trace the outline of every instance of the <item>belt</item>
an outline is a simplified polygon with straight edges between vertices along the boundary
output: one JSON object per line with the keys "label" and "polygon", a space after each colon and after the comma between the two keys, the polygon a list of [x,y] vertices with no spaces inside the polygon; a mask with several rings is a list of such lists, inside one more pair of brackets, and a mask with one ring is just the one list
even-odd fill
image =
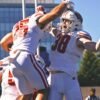
{"label": "belt", "polygon": [[48,71],[52,74],[54,74],[65,73],[73,78],[71,79],[74,80],[77,78],[73,76],[72,76],[67,73],[63,71]]}
{"label": "belt", "polygon": [[62,73],[66,73],[63,71],[50,71],[51,74]]}

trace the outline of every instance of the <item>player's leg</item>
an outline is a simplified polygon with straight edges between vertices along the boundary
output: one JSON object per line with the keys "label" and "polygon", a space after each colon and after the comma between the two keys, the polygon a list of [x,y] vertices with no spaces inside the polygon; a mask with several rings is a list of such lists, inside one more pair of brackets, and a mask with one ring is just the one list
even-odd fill
{"label": "player's leg", "polygon": [[[43,89],[47,89],[49,87],[45,73],[44,73],[42,68],[40,68],[35,59],[33,56],[33,55],[28,54],[25,52],[21,52],[19,56],[18,56],[16,60],[18,61],[13,62],[15,66],[12,71],[15,77],[15,81],[17,85],[18,90],[21,95],[22,93],[24,97],[24,94],[29,94],[33,93],[34,89],[38,90]],[[37,93],[37,97],[35,98],[39,97],[39,96],[41,93],[42,95],[42,91],[40,94],[39,92],[39,95]],[[43,95],[40,96],[40,97],[44,98],[43,97]],[[45,91],[47,92],[43,92],[46,93],[46,94],[49,92]],[[42,99],[36,99],[39,100],[44,100]]]}
{"label": "player's leg", "polygon": [[48,89],[44,89],[37,91],[38,92],[34,95],[32,94],[22,95],[18,96],[17,100],[48,100],[49,91],[49,87]]}
{"label": "player's leg", "polygon": [[48,97],[49,99],[47,100],[62,100],[63,96],[63,94],[59,93],[56,88],[51,87],[53,88],[51,88],[50,86],[50,92]]}
{"label": "player's leg", "polygon": [[[28,54],[28,58],[27,56],[24,62],[25,63],[20,63],[23,62],[21,58],[24,56],[24,53],[21,53],[20,57],[18,58],[17,58],[17,61],[19,61],[18,63],[22,65],[23,66],[19,69],[22,70],[25,77],[26,77],[27,83],[31,84],[29,85],[33,90],[33,92],[35,88],[37,91],[38,91],[36,95],[36,100],[47,100],[49,89],[48,90],[49,84],[48,86],[47,78],[43,70],[38,64],[35,59],[33,55]],[[20,79],[20,78],[21,77],[17,78]],[[35,97],[34,95],[33,99]],[[23,84],[25,84],[24,82]],[[30,90],[29,88],[28,90]],[[18,59],[21,59],[19,60]]]}
{"label": "player's leg", "polygon": [[81,89],[78,82],[77,78],[72,78],[70,75],[69,78],[67,76],[67,80],[68,80],[66,85],[67,87],[66,94],[65,92],[66,98],[66,100],[83,100],[82,97]]}
{"label": "player's leg", "polygon": [[[15,77],[15,81],[17,84],[18,89],[19,87],[19,91],[25,94],[33,93],[34,89],[38,90],[47,88],[48,87],[49,87],[46,76],[43,70],[37,63],[34,57],[32,57],[34,56],[26,52],[21,52],[19,56],[17,58],[13,65],[15,65],[15,69],[14,67],[12,71]],[[26,93],[25,91],[26,89]]]}
{"label": "player's leg", "polygon": [[33,94],[29,94],[25,95],[22,95],[18,96],[17,100],[32,100]]}
{"label": "player's leg", "polygon": [[59,74],[60,73],[51,74],[51,71],[48,78],[48,81],[50,85],[49,99],[47,100],[62,100],[63,96],[63,94],[62,89],[63,91],[62,84],[63,86],[62,82],[62,78],[61,73]]}
{"label": "player's leg", "polygon": [[33,94],[33,99],[31,100],[35,100],[37,95],[37,94],[36,90]]}
{"label": "player's leg", "polygon": [[44,89],[37,91],[37,95],[35,99],[36,100],[48,100],[49,90],[49,88],[45,89]]}

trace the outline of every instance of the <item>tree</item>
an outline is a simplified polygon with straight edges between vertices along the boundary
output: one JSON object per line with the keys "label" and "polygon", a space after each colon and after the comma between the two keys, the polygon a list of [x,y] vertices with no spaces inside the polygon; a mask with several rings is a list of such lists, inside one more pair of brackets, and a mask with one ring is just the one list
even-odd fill
{"label": "tree", "polygon": [[100,78],[100,53],[96,54],[98,53],[88,52],[90,51],[84,51],[83,56],[83,58],[80,64],[80,69],[78,74],[79,80],[81,85],[100,85],[100,80],[99,82]]}

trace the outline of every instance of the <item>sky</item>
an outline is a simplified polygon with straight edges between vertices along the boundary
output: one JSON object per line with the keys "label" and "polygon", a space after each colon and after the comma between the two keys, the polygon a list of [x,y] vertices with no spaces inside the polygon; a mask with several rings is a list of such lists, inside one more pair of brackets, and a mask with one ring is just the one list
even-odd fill
{"label": "sky", "polygon": [[[83,19],[83,29],[89,33],[90,35],[91,33],[92,38],[94,41],[98,41],[100,38],[100,0],[70,0],[74,2],[75,6],[75,10],[76,10],[82,15]],[[56,3],[60,3],[62,1],[60,0],[55,0]]]}

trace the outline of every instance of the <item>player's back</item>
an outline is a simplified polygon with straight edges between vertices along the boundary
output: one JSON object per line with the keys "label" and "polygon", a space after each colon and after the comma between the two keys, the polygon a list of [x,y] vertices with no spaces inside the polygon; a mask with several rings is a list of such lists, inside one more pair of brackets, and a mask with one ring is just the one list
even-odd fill
{"label": "player's back", "polygon": [[13,32],[14,44],[12,48],[15,50],[15,49],[19,49],[26,50],[30,52],[35,52],[38,42],[38,40],[39,40],[41,36],[41,32],[42,32],[38,26],[36,20],[39,16],[41,16],[41,14],[39,15],[40,14],[36,14],[38,13],[34,14],[31,16],[20,21],[16,24],[15,25],[13,28]]}

